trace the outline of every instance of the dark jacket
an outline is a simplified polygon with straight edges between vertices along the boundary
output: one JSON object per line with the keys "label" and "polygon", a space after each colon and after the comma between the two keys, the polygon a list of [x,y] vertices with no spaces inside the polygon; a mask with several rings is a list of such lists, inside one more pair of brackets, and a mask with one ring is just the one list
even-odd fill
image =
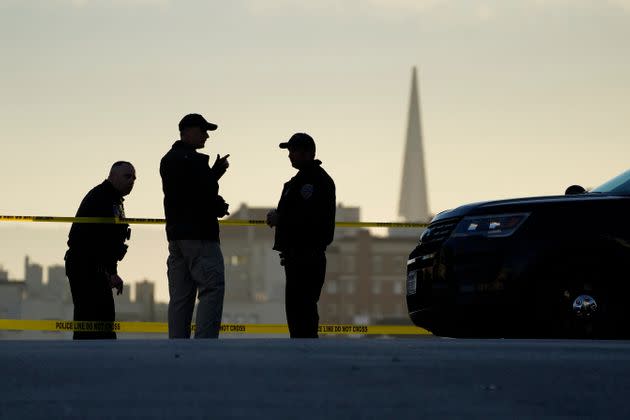
{"label": "dark jacket", "polygon": [[[73,263],[94,266],[111,274],[117,274],[117,262],[122,260],[127,250],[126,239],[130,238],[129,224],[97,223],[72,223],[67,244],[69,248],[66,259],[70,258]],[[82,201],[75,217],[125,217],[123,203],[124,199],[109,181],[106,180],[88,192]]]}
{"label": "dark jacket", "polygon": [[219,240],[219,226],[217,218],[222,209],[220,204],[225,202],[218,194],[219,189],[218,178],[209,166],[209,156],[198,152],[193,148],[180,140],[175,142],[170,150],[162,159],[160,165],[160,172],[164,196],[164,208],[166,220],[166,231],[168,240],[192,239]]}
{"label": "dark jacket", "polygon": [[288,254],[315,251],[324,251],[333,240],[335,225],[335,214],[336,208],[335,185],[332,179],[321,166],[321,161],[315,160],[310,165],[301,169],[292,179],[285,183],[277,209],[278,215],[278,223],[276,227],[274,249]]}

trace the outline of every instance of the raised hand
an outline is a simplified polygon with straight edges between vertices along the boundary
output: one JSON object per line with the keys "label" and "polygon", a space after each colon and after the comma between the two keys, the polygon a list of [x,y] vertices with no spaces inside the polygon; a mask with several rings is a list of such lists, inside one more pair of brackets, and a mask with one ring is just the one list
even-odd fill
{"label": "raised hand", "polygon": [[217,179],[221,178],[223,175],[227,170],[229,166],[229,162],[227,160],[230,155],[228,154],[227,154],[221,158],[219,154],[218,153],[215,161],[212,167],[212,171],[214,172],[217,177]]}

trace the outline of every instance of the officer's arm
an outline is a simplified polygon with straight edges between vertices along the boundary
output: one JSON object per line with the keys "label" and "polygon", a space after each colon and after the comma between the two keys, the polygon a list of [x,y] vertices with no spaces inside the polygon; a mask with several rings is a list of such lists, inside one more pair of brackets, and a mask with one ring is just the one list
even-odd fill
{"label": "officer's arm", "polygon": [[314,226],[316,230],[316,237],[318,238],[320,247],[325,248],[331,243],[334,235],[336,206],[334,185],[330,185],[322,181],[317,187],[313,196],[314,200]]}
{"label": "officer's arm", "polygon": [[[99,255],[99,260],[103,266],[103,270],[109,275],[116,275],[117,271],[118,255],[120,251],[121,242],[119,237],[120,225],[109,223],[104,223],[97,225],[97,234],[94,238]],[[93,204],[93,211],[99,217],[115,217],[114,207],[111,201],[105,197],[97,197]]]}
{"label": "officer's arm", "polygon": [[323,215],[322,220],[323,225],[322,228],[325,233],[324,238],[326,247],[332,242],[334,236],[336,208],[336,196],[334,184],[326,184],[326,188],[324,190],[324,201],[322,211]]}

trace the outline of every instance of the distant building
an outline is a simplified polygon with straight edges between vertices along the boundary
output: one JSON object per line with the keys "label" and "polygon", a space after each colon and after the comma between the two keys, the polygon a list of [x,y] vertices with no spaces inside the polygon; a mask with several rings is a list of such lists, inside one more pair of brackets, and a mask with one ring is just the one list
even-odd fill
{"label": "distant building", "polygon": [[[284,268],[280,266],[278,252],[273,250],[274,230],[264,226],[228,226],[221,226],[222,249],[225,261],[227,286],[225,301],[239,303],[248,302],[284,302]],[[229,220],[265,220],[267,214],[271,208],[252,207],[242,204],[240,208],[230,216]],[[336,210],[336,220],[348,222],[359,221],[361,210],[357,207],[345,207],[340,204]],[[336,239],[355,234],[358,230],[354,228],[336,229]]]}
{"label": "distant building", "polygon": [[417,77],[417,71],[415,66],[412,70],[412,76],[405,146],[403,163],[398,215],[405,221],[412,222],[427,222],[430,217],[428,202],[427,185],[423,146],[423,140]]}
{"label": "distant building", "polygon": [[[1,267],[0,268],[0,319],[20,319],[21,311],[22,296],[24,293],[24,282],[20,281],[13,281],[9,279],[8,272]],[[11,331],[4,331],[0,330],[0,338],[10,337]]]}
{"label": "distant building", "polygon": [[25,283],[17,281],[0,280],[0,319],[20,319],[22,295]]}
{"label": "distant building", "polygon": [[417,242],[417,238],[405,237],[375,236],[365,229],[353,237],[346,237],[334,242],[327,252],[328,260],[327,276],[320,300],[320,317],[330,323],[373,323],[385,318],[398,320],[398,323],[409,323],[406,311],[406,307],[404,286],[406,277],[406,263],[408,255]]}
{"label": "distant building", "polygon": [[43,268],[41,265],[30,262],[29,256],[25,257],[24,267],[25,277],[24,279],[26,288],[26,292],[31,296],[38,296],[41,294],[43,285]]}
{"label": "distant building", "polygon": [[[388,237],[374,236],[369,230],[354,228],[337,228],[335,238],[327,252],[328,261],[326,283],[319,303],[321,322],[365,323],[385,318],[396,318],[401,323],[408,323],[404,291],[407,256],[417,242],[421,229],[414,229],[414,236]],[[273,319],[281,319],[286,322],[283,305],[285,282],[284,268],[280,266],[278,252],[273,250],[274,230],[264,226],[232,226],[226,225],[222,227],[222,246],[226,268],[226,294],[224,312],[232,319],[256,319],[260,322],[269,322]],[[229,219],[236,220],[265,220],[269,208],[250,208],[243,204]],[[340,204],[337,208],[337,221],[360,221],[360,209],[356,207],[345,207]],[[263,311],[264,305],[256,308],[250,305],[262,303],[276,309]]]}
{"label": "distant building", "polygon": [[147,319],[155,320],[155,283],[149,281],[146,279],[141,282],[137,282],[135,285],[135,302],[138,304],[143,305],[145,314],[147,315]]}
{"label": "distant building", "polygon": [[68,280],[65,273],[65,267],[62,265],[54,265],[48,267],[47,273],[48,277],[47,285],[46,287],[47,291],[44,296],[48,299],[66,301],[70,301],[71,297]]}

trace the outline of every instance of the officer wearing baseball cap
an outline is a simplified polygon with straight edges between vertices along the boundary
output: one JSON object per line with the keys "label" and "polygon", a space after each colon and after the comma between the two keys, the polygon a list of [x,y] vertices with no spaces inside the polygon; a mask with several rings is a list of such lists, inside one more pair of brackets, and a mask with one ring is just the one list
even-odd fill
{"label": "officer wearing baseball cap", "polygon": [[169,338],[190,338],[195,299],[198,298],[195,338],[217,338],[220,330],[225,288],[224,260],[220,246],[218,219],[228,214],[228,205],[219,193],[219,181],[229,167],[228,156],[217,155],[213,165],[209,166],[209,156],[198,152],[209,138],[208,131],[216,131],[217,125],[209,122],[199,114],[187,114],[178,123],[180,137],[162,159],[160,163],[169,254],[167,262],[167,272],[169,288],[168,325]]}
{"label": "officer wearing baseball cap", "polygon": [[336,202],[334,181],[321,166],[322,162],[315,159],[316,146],[312,137],[305,133],[296,133],[286,142],[280,143],[279,148],[288,149],[291,165],[299,171],[292,179],[285,183],[277,209],[270,211],[267,216],[267,224],[271,227],[276,227],[274,249],[280,252],[281,264],[285,269],[286,280],[285,305],[288,326],[291,338],[317,338],[319,321],[317,305],[325,279],[326,265],[325,249],[332,242],[334,234]]}
{"label": "officer wearing baseball cap", "polygon": [[193,127],[198,127],[205,131],[215,131],[218,127],[217,125],[209,122],[200,114],[186,114],[180,121],[178,125],[180,133],[184,131],[185,129]]}

